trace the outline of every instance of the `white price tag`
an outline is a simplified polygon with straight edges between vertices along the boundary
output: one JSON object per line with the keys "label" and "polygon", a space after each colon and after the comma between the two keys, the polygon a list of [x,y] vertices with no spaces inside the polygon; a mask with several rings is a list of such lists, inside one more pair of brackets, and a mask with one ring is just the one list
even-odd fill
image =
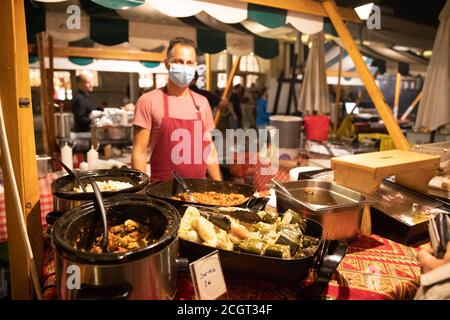
{"label": "white price tag", "polygon": [[222,270],[218,251],[214,251],[214,252],[189,264],[191,276],[194,284],[195,293],[198,300],[216,300],[227,292],[225,281]]}

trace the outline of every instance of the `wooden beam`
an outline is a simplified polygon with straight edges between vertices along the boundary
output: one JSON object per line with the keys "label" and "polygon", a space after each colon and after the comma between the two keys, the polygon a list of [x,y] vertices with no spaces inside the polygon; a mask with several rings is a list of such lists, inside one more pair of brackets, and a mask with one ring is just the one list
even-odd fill
{"label": "wooden beam", "polygon": [[206,89],[207,91],[211,91],[211,55],[207,53],[205,54],[206,70]]}
{"label": "wooden beam", "polygon": [[101,48],[93,48],[71,47],[54,47],[54,57],[78,57],[100,59],[122,60],[135,61],[149,61],[162,62],[166,58],[165,53],[157,53],[140,51],[126,50],[115,49]]}
{"label": "wooden beam", "polygon": [[423,94],[423,89],[416,97],[414,100],[402,116],[401,119],[403,121],[405,121],[409,115],[414,109],[418,104],[420,100],[421,99]]}
{"label": "wooden beam", "polygon": [[329,16],[337,32],[352,60],[365,86],[367,91],[373,102],[380,116],[383,120],[388,131],[392,138],[397,149],[404,150],[409,150],[410,148],[407,140],[400,128],[396,119],[395,119],[391,110],[385,101],[381,92],[362,57],[362,56],[347,27],[341,17],[333,0],[327,0],[321,3]]}
{"label": "wooden beam", "polygon": [[[366,94],[366,91],[362,91],[355,104],[355,108],[354,109],[360,105],[365,98]],[[380,72],[378,68],[372,77],[376,80]],[[359,78],[359,75],[358,76]]]}
{"label": "wooden beam", "polygon": [[[341,69],[341,77],[348,78],[360,78],[360,76],[357,72],[349,71],[342,71]],[[339,75],[339,70],[327,70],[326,72],[327,76],[338,77]]]}
{"label": "wooden beam", "polygon": [[396,78],[395,92],[394,101],[393,114],[396,119],[398,118],[399,101],[400,97],[401,89],[401,74],[398,72],[397,71]]}
{"label": "wooden beam", "polygon": [[43,145],[44,153],[48,155],[49,153],[49,144],[48,129],[49,125],[48,106],[48,85],[47,72],[45,66],[45,59],[44,38],[44,34],[42,32],[36,35],[37,39],[38,56],[39,60],[40,74],[41,85],[40,86],[40,101],[42,132],[42,141]]}
{"label": "wooden beam", "polygon": [[[0,53],[0,92],[7,135],[10,146],[10,151],[23,211],[26,217],[28,232],[38,270],[41,272],[43,264],[43,245],[41,221],[41,212],[39,202],[39,192],[34,134],[33,114],[31,106],[31,93],[29,79],[29,69],[24,5],[24,1],[8,0],[1,0],[0,5],[0,42],[2,46]],[[11,177],[6,173],[5,178],[5,200],[8,234],[9,260],[11,273],[12,299],[32,299],[26,251],[21,238],[17,212],[11,188]],[[7,168],[4,160],[2,158],[2,167]]]}
{"label": "wooden beam", "polygon": [[333,134],[335,135],[337,131],[337,127],[338,123],[341,95],[341,85],[342,67],[343,53],[343,49],[344,48],[340,47],[339,61],[338,68],[338,81],[336,89],[335,104],[334,113]]}
{"label": "wooden beam", "polygon": [[[230,91],[233,86],[233,80],[239,68],[241,58],[242,57],[238,56],[237,59],[233,65],[231,70],[227,77],[227,85],[224,90],[222,94],[222,99],[227,99],[229,95]],[[219,108],[216,113],[215,118],[215,122],[216,126],[217,126],[220,120],[221,114],[221,109]]]}
{"label": "wooden beam", "polygon": [[54,100],[54,66],[53,37],[49,35],[48,38],[48,52],[49,66],[47,78],[48,82],[47,81],[48,87],[48,99],[47,112],[48,120],[47,135],[48,139],[49,155],[53,156],[55,151],[56,143],[55,123],[54,114],[55,107],[54,106],[55,101]]}
{"label": "wooden beam", "polygon": [[[289,10],[302,13],[325,17],[329,16],[327,12],[322,6],[320,1],[312,0],[249,0],[234,0],[237,1],[255,4],[270,7],[281,9]],[[353,22],[358,23],[362,23],[358,16],[354,10],[350,8],[338,7],[337,10],[341,16],[344,20]],[[214,0],[209,2],[215,2]]]}

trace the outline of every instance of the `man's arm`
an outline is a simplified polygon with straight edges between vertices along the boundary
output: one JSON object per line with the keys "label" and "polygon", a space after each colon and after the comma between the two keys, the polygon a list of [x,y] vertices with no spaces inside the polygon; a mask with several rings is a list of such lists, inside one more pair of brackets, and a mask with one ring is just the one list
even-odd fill
{"label": "man's arm", "polygon": [[150,140],[150,130],[134,125],[134,138],[131,163],[132,168],[139,170],[142,172],[146,173],[147,163],[147,151]]}
{"label": "man's arm", "polygon": [[218,106],[219,110],[220,109],[224,108],[223,109],[227,108],[231,115],[234,120],[237,120],[238,118],[234,110],[234,108],[233,106],[228,99],[226,99],[222,98],[219,103]]}

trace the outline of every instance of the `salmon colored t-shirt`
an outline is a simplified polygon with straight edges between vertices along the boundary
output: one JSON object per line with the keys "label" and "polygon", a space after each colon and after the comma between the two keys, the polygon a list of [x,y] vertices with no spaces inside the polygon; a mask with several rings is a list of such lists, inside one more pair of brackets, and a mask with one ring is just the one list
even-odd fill
{"label": "salmon colored t-shirt", "polygon": [[[134,125],[144,128],[149,129],[151,133],[150,140],[150,152],[152,152],[159,138],[160,132],[160,127],[164,114],[164,106],[163,93],[162,89],[155,89],[141,96],[137,101],[133,124]],[[196,108],[190,95],[179,97],[169,95],[168,100],[169,117],[180,119],[197,119]],[[203,96],[191,91],[194,99],[197,105],[200,109],[201,117],[206,129],[209,130],[216,128],[210,106],[207,99]]]}

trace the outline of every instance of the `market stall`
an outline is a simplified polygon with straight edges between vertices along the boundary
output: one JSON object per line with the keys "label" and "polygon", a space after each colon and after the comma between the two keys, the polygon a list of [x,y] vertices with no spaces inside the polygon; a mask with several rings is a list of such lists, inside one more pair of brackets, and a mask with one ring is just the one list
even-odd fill
{"label": "market stall", "polygon": [[[44,297],[52,299],[104,298],[104,287],[113,288],[108,294],[114,298],[153,299],[172,299],[176,290],[180,299],[194,299],[193,288],[187,276],[172,270],[182,269],[182,261],[176,258],[180,245],[180,256],[192,261],[218,249],[221,255],[231,299],[303,298],[360,299],[412,299],[419,285],[420,269],[416,256],[420,244],[428,240],[423,229],[405,245],[394,242],[391,234],[372,234],[371,223],[374,219],[376,203],[385,202],[393,208],[400,197],[375,201],[369,197],[379,195],[389,175],[397,175],[397,184],[428,196],[426,189],[439,168],[449,170],[439,156],[412,152],[408,143],[351,35],[344,20],[359,22],[354,12],[347,8],[338,8],[334,1],[226,1],[223,5],[213,1],[183,1],[179,7],[172,1],[134,1],[136,7],[128,10],[104,5],[86,6],[92,10],[82,18],[83,27],[57,46],[44,48],[42,36],[38,40],[42,85],[46,87],[45,56],[49,57],[50,71],[53,67],[53,57],[101,58],[161,62],[165,57],[159,52],[146,52],[164,44],[174,35],[188,33],[195,39],[200,50],[210,54],[227,49],[239,56],[252,52],[266,59],[278,55],[278,43],[271,29],[283,28],[289,23],[298,31],[315,33],[323,29],[323,17],[329,17],[388,131],[397,150],[390,153],[374,153],[366,157],[350,156],[330,160],[334,171],[332,180],[320,182],[318,178],[288,182],[284,165],[272,174],[265,174],[259,188],[228,182],[189,179],[187,186],[178,178],[150,185],[145,173],[124,169],[105,171],[77,172],[80,176],[53,173],[38,179],[30,102],[24,3],[7,0],[0,11],[0,21],[6,36],[0,36],[8,46],[0,52],[0,64],[6,66],[0,76],[0,90],[10,151],[18,188],[14,194],[20,197],[29,232],[30,244],[20,238],[21,212],[13,204],[11,173],[2,162],[5,181],[4,204],[0,201],[0,241],[9,240],[12,298],[32,299],[27,245],[33,247],[37,270],[43,270]],[[100,114],[93,131],[94,142],[129,144],[130,130],[129,113]],[[310,90],[301,95],[302,101],[314,104],[308,96],[320,81],[320,95],[324,96],[326,72],[324,62],[310,60],[304,79],[310,82]],[[154,14],[155,9],[177,19],[178,24],[166,33],[144,32],[146,14]],[[72,263],[89,271],[82,274],[83,288],[72,291],[63,285],[64,269]],[[58,12],[58,5],[44,14],[47,20],[44,29],[41,21],[36,23],[55,38],[65,36],[60,23],[50,24],[63,18]],[[56,142],[48,137],[53,128],[51,108],[44,88],[42,92],[47,149],[50,154]],[[438,205],[418,208],[406,202],[407,212],[415,219],[432,214],[434,209],[448,211],[448,202],[434,199]],[[67,43],[88,37],[100,44],[93,48],[70,47]],[[238,57],[227,78],[226,98],[240,61]],[[56,227],[43,241],[42,224]],[[284,183],[268,191],[267,184],[273,177]],[[125,43],[131,44],[125,49],[109,49],[101,46]],[[245,277],[257,265],[266,266],[254,272],[257,278]],[[90,14],[100,9],[105,12],[115,18]],[[269,193],[276,202],[263,207],[260,202],[267,202]],[[109,24],[116,25],[113,36],[107,34]],[[50,241],[56,251],[56,260],[52,261]],[[285,277],[290,285],[282,285],[276,280]],[[301,284],[310,285],[306,296]],[[253,179],[262,178],[257,168]],[[323,107],[323,99],[317,99],[318,108]],[[313,22],[304,30],[305,20]],[[293,166],[304,164],[296,158]],[[99,200],[98,192],[104,195],[105,201]],[[102,220],[97,218],[97,210],[103,214]],[[302,270],[298,274],[283,270]],[[310,273],[311,266],[319,276]],[[134,290],[122,283],[133,284]],[[325,54],[318,48],[318,57]],[[129,166],[128,157],[122,163]],[[319,81],[313,78],[320,73]]]}

